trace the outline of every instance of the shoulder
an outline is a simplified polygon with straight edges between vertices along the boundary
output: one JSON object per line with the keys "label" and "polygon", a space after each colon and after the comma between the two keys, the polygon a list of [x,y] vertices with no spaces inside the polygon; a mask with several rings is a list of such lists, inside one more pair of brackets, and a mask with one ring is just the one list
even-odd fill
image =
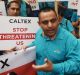
{"label": "shoulder", "polygon": [[36,35],[38,35],[42,34],[43,30],[41,28],[37,31]]}
{"label": "shoulder", "polygon": [[76,37],[71,33],[65,29],[60,26],[59,25],[58,34],[58,35],[62,37],[62,38],[67,40],[68,39],[72,38],[76,39]]}

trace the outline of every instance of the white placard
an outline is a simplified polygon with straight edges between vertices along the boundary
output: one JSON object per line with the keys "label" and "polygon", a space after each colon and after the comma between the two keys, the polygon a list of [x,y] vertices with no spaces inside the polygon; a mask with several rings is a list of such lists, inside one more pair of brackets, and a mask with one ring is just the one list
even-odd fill
{"label": "white placard", "polygon": [[6,12],[5,5],[4,1],[0,1],[0,16],[6,16]]}
{"label": "white placard", "polygon": [[[25,67],[27,67],[26,64],[30,63],[35,60],[35,57],[36,57],[36,52],[35,49],[37,47],[34,46],[26,49],[25,51],[24,50],[14,51],[14,52],[10,52],[11,53],[5,54],[0,56],[0,75],[8,75],[4,73],[8,71],[9,72],[10,70],[13,70],[13,69],[17,71],[18,67],[19,69],[22,69],[22,66],[25,65]],[[27,70],[28,68],[27,69],[26,68],[24,70],[21,71],[24,72],[24,70]],[[4,61],[5,63],[3,63]],[[1,74],[2,72],[3,74]],[[3,61],[1,62],[1,61]],[[29,71],[29,72],[31,72]],[[6,63],[6,64],[5,63]],[[4,64],[5,64],[5,65]],[[4,66],[3,65],[4,65]],[[8,65],[9,65],[9,66]],[[20,66],[21,66],[21,67]],[[20,67],[20,68],[19,67]],[[20,75],[20,74],[19,74]],[[25,75],[26,75],[26,74]]]}
{"label": "white placard", "polygon": [[78,6],[79,0],[69,0],[68,3],[68,8],[74,9],[78,9]]}
{"label": "white placard", "polygon": [[39,27],[37,22],[38,20],[38,18],[32,17],[12,17],[6,16],[8,17],[2,16],[0,18],[0,51],[2,49],[3,50],[9,48],[13,48],[11,47],[18,46],[27,45],[31,43],[35,38],[35,34],[37,31]]}
{"label": "white placard", "polygon": [[80,17],[80,0],[79,1],[78,8],[77,15],[79,15]]}
{"label": "white placard", "polygon": [[38,0],[23,0],[26,2],[31,5],[32,10],[39,10],[39,7]]}

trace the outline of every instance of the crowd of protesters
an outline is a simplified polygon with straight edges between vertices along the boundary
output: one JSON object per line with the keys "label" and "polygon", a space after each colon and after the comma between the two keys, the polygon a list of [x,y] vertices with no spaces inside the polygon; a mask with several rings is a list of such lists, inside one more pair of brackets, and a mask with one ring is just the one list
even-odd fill
{"label": "crowd of protesters", "polygon": [[[7,16],[13,16],[30,17],[38,17],[39,20],[38,23],[40,27],[40,28],[36,34],[36,36],[35,41],[34,41],[29,45],[24,47],[23,49],[26,49],[27,47],[36,46],[36,65],[33,64],[32,67],[36,70],[38,75],[80,75],[80,67],[79,69],[80,61],[80,54],[79,56],[80,50],[80,40],[76,39],[79,38],[79,28],[80,20],[78,15],[77,14],[77,10],[69,9],[68,6],[68,2],[58,2],[58,13],[54,10],[52,9],[55,8],[54,2],[38,2],[40,11],[38,10],[33,11],[30,5],[24,1],[22,0],[13,0],[9,2],[7,1],[9,0],[0,0],[5,2],[5,5]],[[1,54],[0,55],[4,55],[3,54],[8,52],[15,51],[15,47],[14,47],[8,51],[0,51]],[[46,61],[45,59],[46,57]]]}
{"label": "crowd of protesters", "polygon": [[[63,26],[62,24],[62,27],[66,29],[72,33],[72,34],[78,38],[79,38],[79,22],[80,24],[79,16],[77,14],[77,10],[69,9],[68,6],[68,1],[63,1],[61,2],[62,1],[58,2],[58,12],[60,24],[61,24],[61,23],[65,25]],[[4,1],[5,3],[6,10],[7,16],[15,16],[30,17],[38,17],[38,14],[39,10],[35,10],[33,11],[30,4],[29,4],[23,0],[10,0],[12,1],[4,0],[0,0],[0,1]],[[54,2],[38,2],[39,6],[39,9],[41,9],[45,7],[50,7],[54,8],[55,7]],[[62,16],[62,20],[61,18]]]}

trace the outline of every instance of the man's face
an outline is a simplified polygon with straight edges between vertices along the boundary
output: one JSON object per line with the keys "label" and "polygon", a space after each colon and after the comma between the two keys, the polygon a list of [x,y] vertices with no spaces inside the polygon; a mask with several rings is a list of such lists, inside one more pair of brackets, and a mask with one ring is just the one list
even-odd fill
{"label": "man's face", "polygon": [[54,37],[56,35],[59,23],[58,22],[56,13],[53,11],[49,11],[47,12],[41,12],[39,16],[39,22],[38,22],[40,26],[43,30],[45,35],[49,37]]}
{"label": "man's face", "polygon": [[19,16],[20,10],[19,5],[16,3],[12,3],[8,9],[7,8],[7,12],[8,16]]}

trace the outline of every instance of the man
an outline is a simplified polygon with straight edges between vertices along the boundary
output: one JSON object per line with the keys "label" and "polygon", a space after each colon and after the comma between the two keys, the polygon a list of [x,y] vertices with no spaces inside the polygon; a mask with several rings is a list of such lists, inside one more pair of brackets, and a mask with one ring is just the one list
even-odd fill
{"label": "man", "polygon": [[15,1],[13,1],[9,2],[9,4],[7,6],[7,15],[10,16],[19,16],[20,12],[20,7],[19,3]]}
{"label": "man", "polygon": [[72,12],[73,14],[73,9],[68,8],[68,1],[59,1],[58,6],[62,7],[64,9],[63,14],[64,12],[64,18],[69,19],[67,20],[71,20]]}
{"label": "man", "polygon": [[[43,9],[39,11],[39,22],[38,22],[40,27],[42,28],[36,33],[36,37],[34,42],[28,46],[28,47],[32,46],[34,46],[35,44],[36,48],[36,65],[32,65],[33,68],[38,71],[37,74],[38,75],[73,75],[80,74],[78,68],[79,65],[78,64],[80,60],[80,57],[79,59],[77,51],[79,52],[80,47],[78,50],[77,44],[78,46],[78,42],[76,38],[70,33],[61,27],[59,25],[58,18],[56,12],[52,9],[54,8],[43,8]],[[24,49],[27,48],[27,46],[25,46]]]}
{"label": "man", "polygon": [[12,1],[17,1],[20,5],[20,16],[27,17],[33,17],[34,16],[32,12],[31,6],[24,1],[22,0],[14,0]]}
{"label": "man", "polygon": [[64,12],[63,14],[64,11],[62,7],[60,5],[58,11],[58,16],[60,24],[60,26],[72,33],[74,35],[75,35],[75,31],[73,26],[71,22],[69,22],[71,21],[65,18],[64,17]]}
{"label": "man", "polygon": [[[36,46],[36,64],[38,65],[33,65],[33,68],[37,70],[39,70],[38,73],[38,75],[67,75],[71,74],[69,75],[75,74],[75,75],[79,72],[77,72],[78,70],[76,66],[78,65],[76,64],[78,60],[76,59],[77,57],[77,53],[75,51],[77,50],[75,50],[77,46],[78,43],[75,37],[71,34],[59,26],[59,24],[56,12],[50,8],[44,8],[46,9],[42,9],[39,13],[39,22],[38,22],[40,26],[42,29],[39,30],[36,35],[36,38],[33,44]],[[47,59],[46,61],[45,59],[46,57]],[[45,62],[43,61],[45,60]],[[47,72],[48,71],[50,72]]]}

